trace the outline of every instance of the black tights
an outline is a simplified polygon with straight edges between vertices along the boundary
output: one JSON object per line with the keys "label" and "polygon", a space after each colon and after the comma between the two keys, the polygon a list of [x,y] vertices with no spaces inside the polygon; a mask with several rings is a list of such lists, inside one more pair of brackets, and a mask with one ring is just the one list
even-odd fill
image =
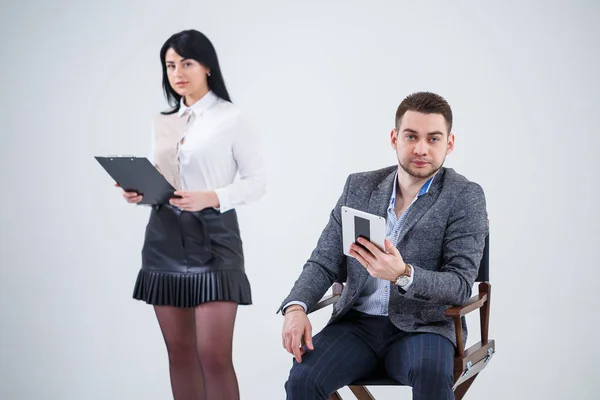
{"label": "black tights", "polygon": [[178,308],[166,306],[155,306],[155,311],[168,350],[172,392],[175,400],[239,400],[239,392],[237,380],[232,361],[232,345],[234,324],[237,310],[237,303],[219,301],[205,303],[195,308]]}

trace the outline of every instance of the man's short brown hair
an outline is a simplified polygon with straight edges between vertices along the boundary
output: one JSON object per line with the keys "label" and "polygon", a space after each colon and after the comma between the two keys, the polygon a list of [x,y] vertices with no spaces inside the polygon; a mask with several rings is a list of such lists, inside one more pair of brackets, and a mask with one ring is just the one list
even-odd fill
{"label": "man's short brown hair", "polygon": [[419,92],[408,95],[400,104],[396,112],[395,125],[397,130],[400,127],[402,118],[407,111],[414,111],[426,114],[441,114],[445,119],[448,129],[448,133],[451,133],[453,119],[451,107],[443,97],[434,93],[428,92]]}

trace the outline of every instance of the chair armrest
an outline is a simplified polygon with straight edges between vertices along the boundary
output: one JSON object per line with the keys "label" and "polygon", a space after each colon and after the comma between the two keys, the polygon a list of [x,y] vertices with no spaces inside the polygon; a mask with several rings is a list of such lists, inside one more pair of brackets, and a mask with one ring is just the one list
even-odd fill
{"label": "chair armrest", "polygon": [[481,337],[481,342],[485,347],[488,343],[489,316],[490,306],[491,285],[486,281],[479,283],[479,294],[470,298],[464,306],[453,307],[446,310],[445,315],[452,318],[454,320],[456,339],[457,337],[456,348],[456,356],[462,358],[464,357],[464,344],[462,339],[463,333],[461,318],[473,311],[479,309],[480,311]]}
{"label": "chair armrest", "polygon": [[344,288],[343,284],[339,282],[335,282],[332,286],[332,295],[324,296],[312,309],[308,311],[308,314],[333,304],[338,301],[342,293]]}
{"label": "chair armrest", "polygon": [[487,293],[481,293],[477,295],[470,298],[467,303],[462,306],[453,307],[446,310],[445,315],[450,317],[457,318],[462,317],[471,312],[482,307],[488,299]]}
{"label": "chair armrest", "polygon": [[308,314],[326,307],[333,304],[337,302],[340,296],[339,294],[333,294],[323,297],[310,311],[309,309]]}

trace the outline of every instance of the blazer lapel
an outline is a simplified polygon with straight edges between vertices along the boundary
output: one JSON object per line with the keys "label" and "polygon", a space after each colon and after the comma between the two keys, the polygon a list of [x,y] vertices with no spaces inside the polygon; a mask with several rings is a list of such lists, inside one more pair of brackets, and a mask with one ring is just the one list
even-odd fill
{"label": "blazer lapel", "polygon": [[407,215],[406,215],[404,223],[398,237],[396,245],[401,241],[406,234],[419,220],[424,214],[433,204],[436,198],[430,194],[432,193],[428,193],[421,196],[411,205]]}
{"label": "blazer lapel", "polygon": [[392,193],[393,191],[393,187],[396,183],[395,178],[396,174],[396,170],[394,170],[383,180],[371,194],[368,207],[368,212],[376,215],[381,216],[387,219],[387,211]]}

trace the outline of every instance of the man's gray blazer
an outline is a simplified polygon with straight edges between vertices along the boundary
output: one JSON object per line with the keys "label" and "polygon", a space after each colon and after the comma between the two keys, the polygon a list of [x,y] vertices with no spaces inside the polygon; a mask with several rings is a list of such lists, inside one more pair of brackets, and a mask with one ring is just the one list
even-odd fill
{"label": "man's gray blazer", "polygon": [[[452,320],[444,316],[445,310],[450,307],[463,304],[471,297],[472,287],[477,276],[488,228],[485,196],[481,187],[449,168],[442,168],[435,177],[427,193],[419,197],[410,207],[398,239],[397,247],[405,262],[414,266],[414,280],[406,292],[392,283],[388,312],[390,319],[400,330],[408,332],[426,332],[439,334],[447,338],[455,344],[455,330]],[[311,309],[323,296],[335,281],[346,280],[346,286],[340,299],[334,306],[330,323],[334,322],[350,310],[360,294],[368,275],[367,271],[355,258],[344,256],[342,248],[341,206],[347,206],[385,217],[395,182],[394,177],[398,167],[394,166],[374,171],[353,174],[348,177],[343,191],[317,244],[290,293],[279,308],[291,301],[302,301]],[[467,329],[463,318],[463,341],[466,341]]]}

